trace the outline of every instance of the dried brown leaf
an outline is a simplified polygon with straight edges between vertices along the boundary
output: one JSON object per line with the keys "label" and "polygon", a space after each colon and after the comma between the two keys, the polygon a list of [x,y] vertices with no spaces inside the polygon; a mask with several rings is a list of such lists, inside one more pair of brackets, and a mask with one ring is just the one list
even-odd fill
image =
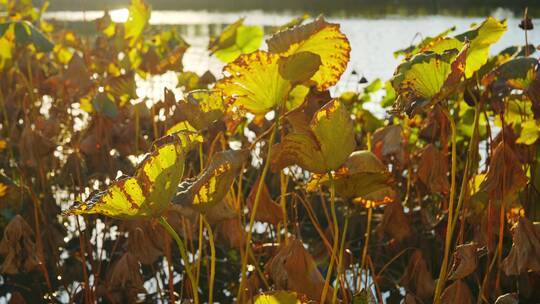
{"label": "dried brown leaf", "polygon": [[517,275],[531,271],[540,271],[540,223],[533,223],[529,220],[521,216],[512,230],[513,238],[513,242],[511,250],[507,257],[502,261],[501,268],[508,275]]}
{"label": "dried brown leaf", "polygon": [[300,240],[291,237],[287,244],[283,244],[274,256],[267,264],[265,268],[274,282],[277,289],[289,290],[304,294],[313,300],[320,300],[321,295],[324,285],[324,279],[319,271],[313,258],[305,248]]}
{"label": "dried brown leaf", "polygon": [[0,255],[4,257],[3,263],[0,267],[0,273],[15,275],[14,274],[29,272],[33,270],[39,265],[39,261],[36,255],[35,243],[32,239],[33,235],[33,231],[27,222],[20,215],[16,215],[8,224],[5,228],[3,237],[0,243]]}
{"label": "dried brown leaf", "polygon": [[477,253],[478,245],[474,243],[470,243],[457,246],[454,253],[452,266],[449,272],[449,279],[454,280],[458,280],[464,278],[476,270],[478,263],[478,258]]}
{"label": "dried brown leaf", "polygon": [[454,282],[444,290],[441,296],[441,304],[452,304],[456,303],[465,304],[471,304],[475,302],[472,294],[470,289],[466,283],[465,284],[462,280],[458,280]]}
{"label": "dried brown leaf", "polygon": [[400,281],[400,284],[404,286],[408,291],[410,291],[419,297],[424,301],[429,300],[433,295],[435,288],[435,283],[429,270],[426,262],[421,251],[417,249],[413,254],[410,259],[409,263],[403,276]]}

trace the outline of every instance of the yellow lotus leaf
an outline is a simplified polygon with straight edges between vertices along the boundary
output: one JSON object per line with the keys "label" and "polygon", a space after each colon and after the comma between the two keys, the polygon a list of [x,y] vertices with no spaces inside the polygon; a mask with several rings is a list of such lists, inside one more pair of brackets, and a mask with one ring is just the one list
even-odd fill
{"label": "yellow lotus leaf", "polygon": [[[215,88],[222,91],[226,103],[231,105],[258,115],[263,115],[272,110],[278,109],[287,104],[291,105],[299,103],[293,102],[287,102],[291,99],[289,95],[295,86],[305,80],[307,80],[318,70],[313,68],[318,66],[312,62],[320,62],[319,57],[315,55],[299,56],[292,58],[283,57],[279,55],[262,51],[252,53],[241,56],[233,62],[224,67],[224,73],[226,77],[217,82]],[[293,64],[297,67],[294,72],[283,67],[288,63]],[[297,96],[299,92],[307,95],[307,90],[300,90],[295,92],[294,100],[302,97]]]}
{"label": "yellow lotus leaf", "polygon": [[311,78],[317,85],[318,91],[323,91],[336,84],[345,70],[349,61],[351,49],[347,37],[340,30],[340,25],[326,22],[321,16],[312,22],[306,24],[293,27],[277,33],[267,40],[268,48],[270,52],[286,56],[290,56],[302,52],[309,52],[318,55],[321,61],[321,64],[318,70]]}
{"label": "yellow lotus leaf", "polygon": [[275,154],[272,158],[272,166],[276,171],[291,165],[298,165],[303,168],[314,173],[324,173],[339,168],[351,153],[354,149],[356,145],[354,137],[353,124],[348,112],[342,104],[336,100],[332,100],[315,113],[309,124],[303,127],[296,127],[294,131],[289,134],[277,145]]}
{"label": "yellow lotus leaf", "polygon": [[[356,198],[356,201],[371,201],[379,204],[383,203],[387,203],[395,199],[395,192],[392,187],[393,180],[386,166],[370,151],[354,151],[348,158],[340,169],[335,172],[334,178],[336,193],[340,196],[346,198]],[[315,174],[308,183],[306,189],[308,191],[316,191],[320,185],[329,186],[330,182],[329,178],[327,174],[322,175]]]}
{"label": "yellow lotus leaf", "polygon": [[447,98],[456,88],[460,82],[465,70],[465,61],[468,48],[466,44],[459,53],[456,49],[446,51],[442,54],[432,53],[421,53],[413,57],[409,60],[399,65],[391,81],[394,88],[398,95],[393,109],[398,112],[406,112],[409,116],[413,116],[420,111],[433,105]]}
{"label": "yellow lotus leaf", "polygon": [[129,14],[128,19],[125,24],[125,38],[129,40],[130,46],[133,46],[142,33],[149,21],[151,12],[150,7],[142,0],[132,0],[129,9]]}
{"label": "yellow lotus leaf", "polygon": [[500,22],[492,17],[488,17],[486,20],[474,28],[462,34],[455,36],[455,38],[463,42],[470,41],[470,47],[467,56],[465,71],[465,76],[469,79],[473,73],[479,69],[487,62],[489,54],[489,49],[491,45],[498,41],[507,29],[507,21],[505,20]]}
{"label": "yellow lotus leaf", "polygon": [[285,291],[278,291],[276,292],[264,294],[261,294],[255,297],[250,303],[257,304],[297,304],[308,303],[300,300],[295,292]]}
{"label": "yellow lotus leaf", "polygon": [[137,168],[134,176],[120,179],[111,184],[106,190],[96,193],[84,202],[76,202],[74,206],[65,211],[65,215],[101,214],[116,218],[125,219],[158,216],[165,211],[171,200],[183,175],[185,156],[193,146],[195,137],[190,133],[179,132],[163,137],[154,143],[152,150]]}
{"label": "yellow lotus leaf", "polygon": [[178,192],[173,201],[173,203],[191,207],[201,210],[206,210],[220,202],[227,195],[234,180],[238,175],[244,161],[249,154],[247,150],[230,150],[219,152],[215,154],[205,170],[199,174],[196,178],[187,180],[181,183],[178,188]]}
{"label": "yellow lotus leaf", "polygon": [[225,110],[222,91],[216,90],[195,90],[188,93],[185,99],[181,101],[177,104],[179,110],[191,125],[198,130],[206,129],[213,123],[223,117]]}

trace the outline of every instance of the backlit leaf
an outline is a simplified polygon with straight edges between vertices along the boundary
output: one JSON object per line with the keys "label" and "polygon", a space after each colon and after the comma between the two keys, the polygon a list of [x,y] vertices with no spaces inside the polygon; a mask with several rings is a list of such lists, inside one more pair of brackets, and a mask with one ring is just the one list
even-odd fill
{"label": "backlit leaf", "polygon": [[218,90],[196,90],[188,93],[185,99],[179,102],[178,105],[179,110],[186,118],[192,126],[199,130],[206,129],[213,123],[223,117],[225,110],[222,92]]}
{"label": "backlit leaf", "polygon": [[123,219],[160,216],[167,208],[183,175],[185,156],[192,147],[194,143],[192,134],[186,133],[176,133],[162,138],[155,143],[151,152],[138,166],[133,177],[122,178],[111,184],[106,190],[93,195],[84,202],[78,202],[66,211],[66,215],[102,214],[108,216]]}
{"label": "backlit leaf", "polygon": [[150,18],[151,11],[148,5],[142,0],[132,0],[129,9],[129,14],[128,19],[125,24],[125,38],[129,40],[130,46],[133,46],[138,39],[141,35],[147,24]]}
{"label": "backlit leaf", "polygon": [[281,76],[278,63],[280,59],[279,55],[262,51],[258,51],[253,53],[241,56],[233,62],[227,65],[224,69],[226,77],[217,82],[215,88],[223,91],[224,98],[227,103],[248,111],[254,114],[265,114],[273,109],[282,107],[286,100],[288,95],[292,88],[292,83]]}
{"label": "backlit leaf", "polygon": [[342,165],[350,154],[354,149],[356,145],[354,137],[353,126],[349,114],[342,104],[336,100],[332,100],[315,113],[309,124],[287,135],[276,147],[275,155],[272,160],[273,169],[279,170],[288,166],[296,164],[305,169],[314,173],[326,173],[331,170],[335,170]]}
{"label": "backlit leaf", "polygon": [[263,28],[259,26],[247,26],[243,24],[244,19],[243,18],[225,28],[221,35],[213,40],[210,44],[209,49],[221,60],[226,63],[231,62],[243,54],[247,54],[256,51],[260,46],[262,42],[264,34]]}
{"label": "backlit leaf", "polygon": [[263,294],[256,296],[252,304],[302,304],[303,302],[299,300],[295,292],[281,291],[276,292]]}
{"label": "backlit leaf", "polygon": [[340,30],[340,25],[326,22],[321,16],[312,22],[302,25],[293,27],[277,33],[267,40],[268,48],[270,52],[288,56],[298,53],[305,52],[310,52],[319,56],[322,64],[318,70],[311,78],[317,85],[318,91],[323,91],[336,84],[345,70],[349,60],[350,54],[350,46],[346,37]]}
{"label": "backlit leaf", "polygon": [[466,45],[459,53],[455,49],[446,51],[442,54],[430,53],[422,53],[401,64],[397,69],[392,80],[392,85],[398,95],[394,108],[398,112],[405,111],[409,116],[413,116],[421,110],[429,107],[443,100],[455,90],[463,75],[465,67],[465,61],[468,48]]}
{"label": "backlit leaf", "polygon": [[455,38],[463,42],[470,41],[470,47],[467,56],[465,71],[465,77],[470,78],[475,71],[476,71],[487,62],[490,46],[499,40],[502,35],[506,32],[507,26],[506,20],[500,22],[492,17],[488,17],[486,20],[474,28],[466,32],[456,36]]}
{"label": "backlit leaf", "polygon": [[540,127],[534,119],[532,120],[528,120],[522,123],[521,126],[521,132],[518,139],[517,138],[516,143],[521,143],[526,145],[530,145],[534,144],[537,140],[540,134]]}
{"label": "backlit leaf", "polygon": [[213,206],[223,200],[226,195],[229,191],[232,184],[238,175],[244,161],[248,155],[248,150],[229,150],[227,151],[219,152],[215,154],[206,169],[193,179],[187,180],[181,183],[178,188],[178,192],[173,202],[201,210],[205,210]]}

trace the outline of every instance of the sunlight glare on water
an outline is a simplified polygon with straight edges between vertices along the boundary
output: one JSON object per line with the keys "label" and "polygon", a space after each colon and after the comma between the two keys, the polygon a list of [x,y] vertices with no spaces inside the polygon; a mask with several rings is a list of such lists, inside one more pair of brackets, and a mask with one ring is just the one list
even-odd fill
{"label": "sunlight glare on water", "polygon": [[109,12],[110,16],[112,21],[119,23],[123,23],[127,21],[129,16],[129,11],[127,8],[123,8],[121,9],[113,10]]}

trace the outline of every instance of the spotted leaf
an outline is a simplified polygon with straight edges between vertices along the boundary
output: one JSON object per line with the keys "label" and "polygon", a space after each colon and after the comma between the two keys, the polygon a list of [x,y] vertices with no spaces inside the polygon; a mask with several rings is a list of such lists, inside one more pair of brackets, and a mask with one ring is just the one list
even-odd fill
{"label": "spotted leaf", "polygon": [[63,213],[68,215],[101,214],[112,217],[124,219],[159,216],[165,211],[170,202],[183,175],[185,156],[194,144],[196,137],[190,133],[179,132],[163,137],[155,143],[151,152],[140,164],[132,177],[122,178],[112,183],[106,190],[96,193],[84,202],[78,202]]}

